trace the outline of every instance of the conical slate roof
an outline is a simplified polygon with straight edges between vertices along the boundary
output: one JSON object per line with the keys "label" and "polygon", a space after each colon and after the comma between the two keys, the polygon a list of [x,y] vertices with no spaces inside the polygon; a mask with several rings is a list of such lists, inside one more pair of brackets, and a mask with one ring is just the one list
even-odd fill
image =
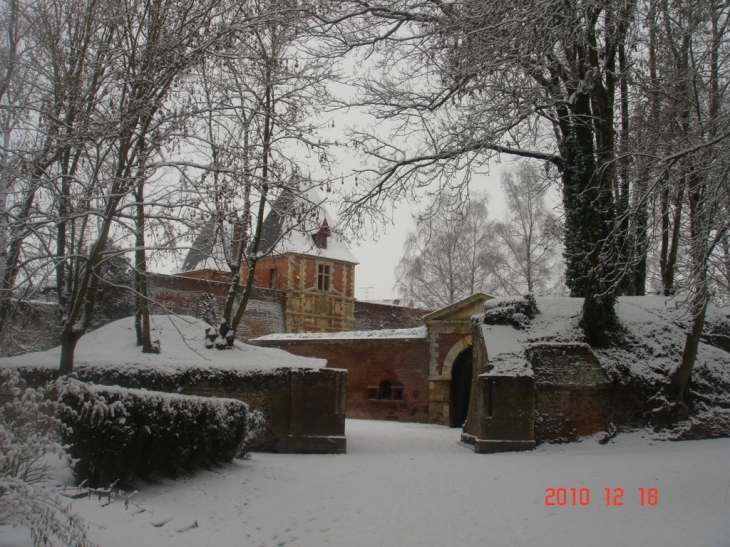
{"label": "conical slate roof", "polygon": [[216,242],[217,227],[215,221],[212,219],[205,224],[195,240],[192,247],[189,251],[182,265],[181,272],[187,272],[201,269],[201,265],[204,264],[213,253],[214,246]]}
{"label": "conical slate roof", "polygon": [[261,239],[259,245],[259,253],[263,255],[269,254],[272,249],[284,236],[287,229],[287,217],[291,214],[296,201],[295,197],[289,189],[284,189],[272,206],[270,211],[263,222]]}

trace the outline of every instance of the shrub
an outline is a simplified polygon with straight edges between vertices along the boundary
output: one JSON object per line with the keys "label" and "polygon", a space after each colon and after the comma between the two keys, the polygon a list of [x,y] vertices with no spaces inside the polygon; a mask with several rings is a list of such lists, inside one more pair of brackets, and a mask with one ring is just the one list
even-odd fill
{"label": "shrub", "polygon": [[60,443],[57,423],[54,418],[56,402],[46,398],[47,388],[32,389],[27,387],[16,371],[9,369],[1,372],[4,393],[10,395],[10,401],[0,405],[0,524],[20,524],[30,529],[33,545],[82,547],[93,545],[87,540],[84,523],[69,510],[69,505],[63,502],[48,483],[50,477],[45,455],[54,454],[66,459],[66,453]]}
{"label": "shrub", "polygon": [[242,451],[249,427],[249,413],[247,404],[234,399],[210,398],[87,384],[73,380],[68,380],[59,387],[59,413],[62,423],[66,426],[65,435],[72,457],[76,459],[74,474],[78,481],[87,481],[91,485],[104,485],[120,479],[125,481],[134,474],[145,476],[153,472],[173,476],[181,472],[220,462],[229,462]]}
{"label": "shrub", "polygon": [[496,325],[510,325],[519,330],[523,330],[530,324],[530,320],[534,318],[539,312],[534,297],[528,294],[528,297],[511,299],[497,299],[485,302],[485,307],[483,321],[485,324]]}

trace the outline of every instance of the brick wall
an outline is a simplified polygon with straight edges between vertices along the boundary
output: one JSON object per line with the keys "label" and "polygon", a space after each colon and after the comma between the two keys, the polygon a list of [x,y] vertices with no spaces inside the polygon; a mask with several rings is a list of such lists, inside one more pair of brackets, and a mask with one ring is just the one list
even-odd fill
{"label": "brick wall", "polygon": [[[521,377],[492,374],[480,322],[476,320],[473,324],[473,341],[474,373],[481,376],[472,389],[472,401],[463,437],[478,445],[482,441],[482,451],[513,450],[531,448],[530,439],[538,442],[570,442],[582,436],[606,430],[609,420],[616,426],[639,425],[643,422],[640,402],[627,390],[610,381],[597,358],[586,344],[535,344],[526,349],[525,356],[532,368],[533,376]],[[509,414],[519,415],[513,403],[521,400],[522,410],[529,410],[529,415],[520,415],[517,420]],[[500,389],[507,387],[508,398],[500,400]],[[488,379],[494,383],[487,390],[483,385]],[[488,390],[494,393],[494,400],[489,401]],[[491,405],[493,414],[488,416],[487,404]],[[475,397],[479,404],[473,404]]]}
{"label": "brick wall", "polygon": [[[372,339],[310,339],[288,340],[259,340],[252,343],[268,347],[276,347],[297,355],[327,359],[329,367],[347,370],[347,417],[354,418],[394,420],[427,423],[429,417],[428,344],[426,339]],[[387,380],[395,387],[403,387],[403,401],[389,400],[370,400],[368,395],[369,386],[378,386],[382,380]]]}
{"label": "brick wall", "polygon": [[354,324],[354,330],[370,330],[410,328],[424,325],[422,317],[429,313],[429,310],[362,301],[355,301],[354,310],[355,323]]}
{"label": "brick wall", "polygon": [[7,357],[37,351],[45,351],[60,344],[60,328],[57,321],[58,317],[58,306],[54,303],[34,302],[30,303],[21,301],[15,303],[15,308],[11,312],[7,327],[0,338],[0,357]]}
{"label": "brick wall", "polygon": [[[150,274],[150,294],[155,303],[151,308],[151,314],[169,312],[197,317],[211,324],[220,319],[218,315],[222,309],[229,289],[229,284],[186,276],[172,276],[157,274]],[[251,338],[286,331],[285,318],[285,292],[266,289],[253,289],[239,333],[239,339],[245,341]]]}
{"label": "brick wall", "polygon": [[532,346],[525,352],[534,372],[535,394],[535,435],[537,441],[571,441],[606,429],[609,419],[616,425],[630,425],[641,421],[640,413],[628,393],[610,382],[603,370],[599,361],[586,344],[549,344]]}

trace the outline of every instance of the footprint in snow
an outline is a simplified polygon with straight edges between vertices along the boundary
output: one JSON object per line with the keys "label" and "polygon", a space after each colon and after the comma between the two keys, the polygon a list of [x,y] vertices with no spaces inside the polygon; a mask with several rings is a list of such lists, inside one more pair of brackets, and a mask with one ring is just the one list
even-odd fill
{"label": "footprint in snow", "polygon": [[198,523],[199,522],[195,521],[193,523],[187,526],[177,530],[178,533],[183,533],[199,527]]}

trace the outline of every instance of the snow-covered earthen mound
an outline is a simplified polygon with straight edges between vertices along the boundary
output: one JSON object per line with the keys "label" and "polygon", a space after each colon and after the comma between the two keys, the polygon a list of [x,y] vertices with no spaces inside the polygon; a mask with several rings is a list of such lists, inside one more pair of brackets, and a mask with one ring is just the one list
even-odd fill
{"label": "snow-covered earthen mound", "polygon": [[[203,369],[210,368],[238,371],[263,371],[281,368],[323,368],[327,360],[296,356],[279,349],[264,348],[236,342],[234,347],[223,351],[205,348],[205,329],[210,325],[191,316],[153,315],[151,319],[152,339],[159,340],[161,350],[160,354],[145,354],[137,344],[133,316],[118,320],[85,335],[79,340],[74,357],[75,366],[112,366],[118,369],[128,367],[134,368],[153,367],[160,372],[177,372],[189,368]],[[60,346],[44,352],[38,352],[0,359],[0,366],[24,368],[58,368],[60,359]]]}
{"label": "snow-covered earthen mound", "polygon": [[[608,377],[634,394],[638,400],[646,401],[644,409],[648,412],[661,403],[662,390],[681,361],[686,336],[692,320],[681,300],[659,296],[640,297],[619,297],[616,309],[620,323],[620,330],[613,334],[612,346],[607,349],[591,348]],[[531,374],[530,366],[525,364],[525,354],[533,345],[558,344],[581,344],[585,342],[580,323],[583,298],[540,297],[536,299],[537,313],[528,318],[521,310],[525,303],[513,297],[492,299],[486,302],[481,328],[490,363],[494,365],[493,374]],[[693,415],[680,434],[686,437],[699,436],[722,436],[730,434],[730,353],[723,346],[730,335],[730,308],[708,306],[704,332],[686,398],[693,408]]]}
{"label": "snow-covered earthen mound", "polygon": [[[622,330],[615,334],[613,347],[604,350],[594,349],[609,374],[623,376],[627,373],[646,378],[664,379],[679,363],[691,317],[680,301],[659,296],[620,297],[616,308]],[[545,342],[584,343],[583,331],[579,326],[583,298],[538,297],[536,301],[538,312],[533,318],[517,322],[518,329],[512,324],[482,325],[490,360],[502,355],[519,354],[532,344]],[[696,368],[711,367],[719,374],[726,372],[730,382],[730,353],[704,342],[700,345]],[[730,308],[720,308],[708,306],[705,334],[730,334]],[[485,312],[511,306],[515,298],[496,298],[485,303]]]}

